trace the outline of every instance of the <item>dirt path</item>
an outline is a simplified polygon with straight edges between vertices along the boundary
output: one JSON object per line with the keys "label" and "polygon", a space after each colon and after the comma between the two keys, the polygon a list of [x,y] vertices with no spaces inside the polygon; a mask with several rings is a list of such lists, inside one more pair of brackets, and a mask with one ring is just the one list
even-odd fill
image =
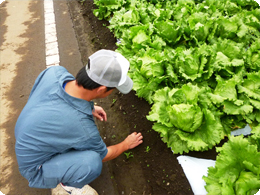
{"label": "dirt path", "polygon": [[[43,1],[29,0],[21,1],[6,1],[0,4],[0,64],[0,125],[1,129],[0,134],[1,151],[0,168],[1,175],[0,184],[0,191],[7,195],[51,195],[51,189],[41,189],[29,188],[27,180],[20,175],[17,164],[14,147],[15,144],[14,129],[16,121],[22,109],[26,103],[35,80],[39,73],[46,68],[44,17],[44,10]],[[74,75],[83,66],[81,60],[77,43],[66,1],[55,1],[55,8],[57,31],[57,35],[59,44],[60,58],[60,63],[65,67]],[[55,189],[56,194],[62,195],[67,193],[62,190],[60,194],[58,189]]]}
{"label": "dirt path", "polygon": [[[19,173],[16,161],[14,146],[15,139],[14,136],[14,130],[15,122],[21,109],[29,95],[30,90],[33,83],[31,80],[34,79],[38,71],[44,67],[45,60],[40,53],[45,51],[40,49],[45,47],[41,43],[42,33],[41,35],[40,30],[44,30],[38,26],[41,16],[39,13],[40,5],[32,1],[6,1],[1,4],[1,51],[0,55],[1,62],[0,75],[1,97],[0,105],[1,111],[1,162],[0,166],[1,172],[1,181],[0,189],[3,193],[12,195],[17,194],[43,194],[48,195],[50,191],[29,188],[27,182]],[[35,45],[30,44],[34,41],[39,42],[39,44]],[[30,66],[33,61],[38,66]]]}

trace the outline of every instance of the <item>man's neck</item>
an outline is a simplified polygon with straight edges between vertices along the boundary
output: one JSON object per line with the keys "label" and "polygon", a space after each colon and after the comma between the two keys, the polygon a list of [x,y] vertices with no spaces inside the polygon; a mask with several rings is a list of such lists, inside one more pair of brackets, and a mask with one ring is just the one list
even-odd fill
{"label": "man's neck", "polygon": [[81,86],[78,86],[76,82],[76,80],[72,80],[74,81],[70,81],[66,84],[65,89],[65,90],[70,96],[81,99],[88,101],[90,101],[94,99],[94,95],[93,91],[85,89]]}

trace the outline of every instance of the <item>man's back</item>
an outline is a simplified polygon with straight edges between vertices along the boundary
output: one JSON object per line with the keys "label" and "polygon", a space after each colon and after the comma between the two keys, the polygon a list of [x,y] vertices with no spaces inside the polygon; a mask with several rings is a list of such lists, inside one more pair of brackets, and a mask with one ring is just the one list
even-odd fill
{"label": "man's back", "polygon": [[62,87],[64,81],[69,81],[75,79],[72,75],[68,73],[66,69],[62,67],[52,67],[42,72],[39,76],[38,76],[27,103],[20,115],[17,121],[15,130],[16,142],[16,151],[19,168],[22,174],[23,175],[31,171],[34,173],[41,165],[44,162],[50,159],[54,155],[65,152],[73,148],[78,149],[91,148],[91,141],[89,141],[89,146],[85,146],[89,138],[96,138],[95,142],[103,142],[95,125],[92,115],[92,110],[90,102],[74,98],[68,95]]}

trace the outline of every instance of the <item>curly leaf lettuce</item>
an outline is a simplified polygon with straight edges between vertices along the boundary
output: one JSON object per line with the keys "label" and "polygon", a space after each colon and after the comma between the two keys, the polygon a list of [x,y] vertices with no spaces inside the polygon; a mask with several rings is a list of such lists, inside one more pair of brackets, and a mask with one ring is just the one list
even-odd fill
{"label": "curly leaf lettuce", "polygon": [[148,79],[142,75],[139,71],[134,71],[136,72],[131,73],[132,78],[134,83],[133,88],[136,92],[138,97],[142,97],[151,104],[153,103],[154,88],[159,88],[159,85],[163,79],[164,78],[152,78]]}
{"label": "curly leaf lettuce", "polygon": [[119,9],[125,4],[125,0],[94,0],[94,4],[98,7],[97,9],[93,10],[94,15],[100,19],[101,21],[104,18],[110,18],[111,14],[115,11]]}
{"label": "curly leaf lettuce", "polygon": [[226,114],[231,115],[245,115],[250,114],[253,112],[253,108],[255,108],[249,103],[251,102],[244,100],[246,99],[239,99],[237,89],[236,87],[242,82],[242,78],[238,75],[233,76],[233,78],[229,79],[224,79],[219,76],[215,77],[218,83],[215,89],[213,94],[209,94],[210,99],[216,104],[221,105],[223,109],[222,109]]}
{"label": "curly leaf lettuce", "polygon": [[174,21],[166,20],[168,21],[163,21],[155,22],[154,25],[159,35],[170,43],[175,43],[179,41],[181,37],[183,29],[179,26],[181,25]]}
{"label": "curly leaf lettuce", "polygon": [[175,104],[170,107],[171,109],[172,110],[168,111],[171,123],[175,125],[174,126],[186,132],[193,132],[201,125],[203,117],[203,113],[200,108],[199,106],[186,104]]}
{"label": "curly leaf lettuce", "polygon": [[250,142],[242,136],[235,137],[231,136],[228,142],[221,147],[217,148],[217,152],[219,152],[216,162],[215,167],[209,167],[208,172],[208,176],[203,177],[206,183],[205,189],[207,190],[209,195],[226,194],[253,194],[257,192],[260,187],[260,153],[257,149],[257,146],[250,144]]}
{"label": "curly leaf lettuce", "polygon": [[168,147],[172,149],[175,154],[183,154],[184,152],[188,153],[190,151],[203,151],[207,150],[211,148],[220,142],[223,138],[225,134],[224,134],[222,125],[218,119],[208,110],[204,110],[204,118],[202,124],[195,132],[189,133],[179,129],[172,125],[167,126],[160,123],[154,123],[153,129],[159,133],[162,138],[162,140],[166,143]]}
{"label": "curly leaf lettuce", "polygon": [[[157,91],[154,96],[154,103],[147,118],[149,120],[158,122],[153,127],[154,130],[161,133],[162,140],[166,142],[168,147],[171,147],[174,153],[181,153],[191,151],[203,151],[211,148],[222,140],[225,134],[220,120],[220,116],[212,110],[212,111],[203,106],[205,104],[200,104],[200,95],[205,92],[205,88],[200,88],[189,83],[190,84],[184,85],[180,89],[174,88],[175,89],[165,88]],[[205,103],[205,97],[201,100]],[[207,104],[207,105],[209,109],[209,104]]]}
{"label": "curly leaf lettuce", "polygon": [[247,73],[247,78],[245,79],[241,85],[238,85],[238,89],[239,93],[244,93],[250,98],[254,98],[252,99],[259,100],[260,102],[260,71],[258,72]]}

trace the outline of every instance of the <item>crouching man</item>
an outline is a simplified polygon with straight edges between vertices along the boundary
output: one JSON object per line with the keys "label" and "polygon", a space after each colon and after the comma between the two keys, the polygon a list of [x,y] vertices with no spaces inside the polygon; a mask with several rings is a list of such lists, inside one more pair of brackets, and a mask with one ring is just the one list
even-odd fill
{"label": "crouching man", "polygon": [[88,194],[97,194],[96,191],[87,185],[100,175],[102,168],[102,162],[108,161],[115,158],[127,150],[135,147],[143,142],[141,133],[131,133],[125,140],[118,144],[107,147],[103,141],[95,124],[94,117],[102,121],[106,121],[107,117],[106,112],[100,107],[93,104],[92,100],[100,98],[104,98],[111,94],[114,89],[118,89],[121,93],[126,94],[131,91],[133,84],[132,80],[127,75],[129,68],[129,63],[127,59],[120,54],[116,52],[108,50],[100,50],[89,57],[89,63],[79,71],[75,79],[63,66],[56,66],[48,68],[41,73],[36,80],[31,92],[27,103],[21,113],[17,121],[15,129],[16,144],[15,149],[20,172],[29,182],[29,186],[35,188],[55,188],[59,183],[68,193],[75,194],[85,194],[88,190]]}

